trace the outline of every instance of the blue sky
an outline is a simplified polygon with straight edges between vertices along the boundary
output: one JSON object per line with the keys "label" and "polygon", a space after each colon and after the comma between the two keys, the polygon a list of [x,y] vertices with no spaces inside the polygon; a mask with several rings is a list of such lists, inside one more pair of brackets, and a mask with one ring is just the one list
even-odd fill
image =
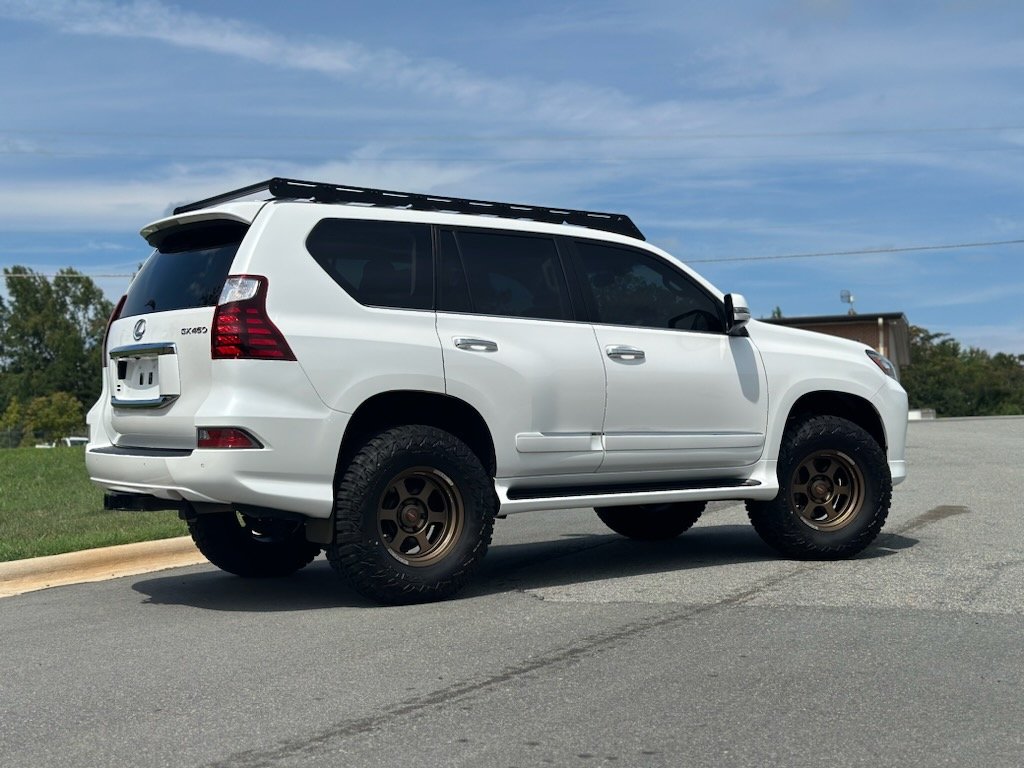
{"label": "blue sky", "polygon": [[[104,0],[0,1],[0,265],[24,264],[46,273],[67,265],[96,276],[129,274],[148,252],[137,231],[172,205],[279,175],[335,182],[628,213],[652,241],[687,261],[723,290],[744,292],[758,317],[779,306],[786,316],[843,313],[840,290],[850,290],[860,312],[904,311],[911,322],[989,350],[1024,354],[1024,244],[808,258],[766,258],[798,254],[1024,240],[1024,3],[979,1],[863,2],[800,0],[773,2],[325,2],[108,2]],[[97,278],[112,299],[123,291],[127,277]]]}

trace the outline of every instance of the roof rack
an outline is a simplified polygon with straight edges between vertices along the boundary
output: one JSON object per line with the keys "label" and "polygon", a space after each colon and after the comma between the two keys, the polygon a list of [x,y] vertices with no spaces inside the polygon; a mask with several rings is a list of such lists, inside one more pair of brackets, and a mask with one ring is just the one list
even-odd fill
{"label": "roof rack", "polygon": [[265,192],[278,199],[302,199],[325,203],[353,204],[410,209],[422,211],[449,212],[514,219],[525,219],[549,223],[576,225],[615,233],[643,240],[644,236],[628,216],[621,214],[554,208],[385,190],[279,178],[265,181],[174,208],[175,215],[201,209]]}

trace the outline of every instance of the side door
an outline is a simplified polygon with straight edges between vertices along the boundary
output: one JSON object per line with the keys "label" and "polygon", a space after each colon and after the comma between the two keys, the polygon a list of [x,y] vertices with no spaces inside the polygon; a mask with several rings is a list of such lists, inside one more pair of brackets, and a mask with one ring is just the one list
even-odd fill
{"label": "side door", "polygon": [[604,414],[605,374],[593,327],[577,318],[562,260],[553,236],[479,229],[441,228],[437,230],[438,244],[437,332],[442,346],[446,392],[469,403],[481,413],[493,433],[498,477],[553,476],[596,471],[603,457],[600,436]]}
{"label": "side door", "polygon": [[684,470],[711,470],[724,476],[739,475],[738,469],[756,462],[764,448],[767,414],[766,380],[760,358],[748,337],[726,335],[724,305],[676,265],[643,250],[578,238],[572,242],[576,266],[593,321],[607,378],[607,403],[603,428],[604,460],[600,472],[651,471],[664,475]]}

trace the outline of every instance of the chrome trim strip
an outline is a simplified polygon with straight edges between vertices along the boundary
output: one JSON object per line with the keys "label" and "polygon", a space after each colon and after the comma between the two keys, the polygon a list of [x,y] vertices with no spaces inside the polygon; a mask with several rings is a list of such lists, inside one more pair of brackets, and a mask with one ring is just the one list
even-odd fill
{"label": "chrome trim strip", "polygon": [[145,343],[125,346],[110,350],[108,353],[111,359],[157,356],[170,354],[177,355],[176,344],[168,342],[160,342],[158,343]]}

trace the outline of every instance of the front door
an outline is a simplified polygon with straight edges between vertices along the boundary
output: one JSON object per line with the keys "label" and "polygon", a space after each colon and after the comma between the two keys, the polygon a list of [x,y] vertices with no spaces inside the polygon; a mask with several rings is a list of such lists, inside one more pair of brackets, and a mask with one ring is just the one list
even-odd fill
{"label": "front door", "polygon": [[724,309],[718,300],[676,266],[640,250],[577,239],[575,243],[578,267],[589,300],[607,380],[607,400],[603,431],[605,455],[601,472],[697,470],[720,471],[726,476],[757,461],[763,451],[767,417],[766,381],[760,359],[748,337],[726,335]]}

